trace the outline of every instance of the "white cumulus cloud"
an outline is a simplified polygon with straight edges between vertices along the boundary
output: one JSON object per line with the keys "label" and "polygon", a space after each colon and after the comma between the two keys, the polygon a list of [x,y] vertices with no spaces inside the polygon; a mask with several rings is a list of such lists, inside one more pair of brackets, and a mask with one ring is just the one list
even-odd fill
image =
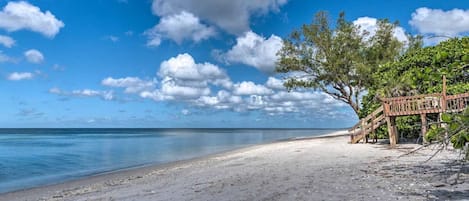
{"label": "white cumulus cloud", "polygon": [[34,63],[36,64],[41,63],[44,61],[44,57],[42,53],[39,51],[35,49],[31,49],[24,52],[24,55],[29,62]]}
{"label": "white cumulus cloud", "polygon": [[[368,38],[370,38],[375,35],[375,34],[378,29],[378,21],[376,18],[368,17],[360,17],[353,21],[353,25],[358,25],[362,31],[367,31],[369,34]],[[398,26],[394,28],[393,35],[393,36],[400,41],[404,43],[408,41],[405,31],[402,27]]]}
{"label": "white cumulus cloud", "polygon": [[220,90],[216,95],[217,96],[203,96],[192,102],[195,104],[201,107],[208,107],[216,109],[232,109],[234,110],[236,105],[242,105],[243,100],[242,100],[241,96],[237,96],[232,94],[229,92],[224,90]]}
{"label": "white cumulus cloud", "polygon": [[[274,77],[270,77],[263,83],[258,83],[251,81],[244,81],[233,83],[230,78],[222,68],[207,62],[199,63],[189,54],[185,53],[170,58],[162,62],[155,78],[149,80],[136,77],[129,77],[119,78],[107,77],[101,81],[102,86],[123,88],[123,92],[127,95],[133,94],[143,99],[150,99],[157,102],[165,101],[169,103],[188,104],[196,110],[200,109],[215,110],[227,110],[235,112],[243,112],[258,111],[266,115],[299,115],[308,116],[341,115],[346,105],[321,92],[303,89],[294,89],[289,93],[283,86],[284,81]],[[121,100],[115,97],[113,91],[94,90],[90,89],[64,91],[58,88],[51,88],[48,93],[71,97],[100,97],[105,100]],[[182,114],[192,114],[189,110],[182,110]],[[159,82],[155,82],[158,77]]]}
{"label": "white cumulus cloud", "polygon": [[40,33],[45,36],[51,38],[58,34],[61,28],[64,27],[64,23],[56,18],[53,14],[49,11],[42,12],[39,7],[37,7],[27,2],[23,1],[14,2],[12,1],[7,4],[0,12],[0,27],[10,32],[16,31],[24,29],[29,30]]}
{"label": "white cumulus cloud", "polygon": [[52,94],[55,94],[60,96],[71,97],[99,97],[104,100],[114,100],[114,92],[112,91],[101,91],[89,89],[83,89],[68,91],[61,90],[60,88],[54,87],[50,88],[48,92]]}
{"label": "white cumulus cloud", "polygon": [[180,44],[185,40],[191,40],[197,42],[204,40],[216,35],[215,28],[202,24],[199,19],[191,13],[184,11],[181,12],[173,15],[165,16],[161,18],[159,24],[155,25],[152,29],[146,31],[145,33],[148,37],[147,46],[157,46],[161,43],[162,39],[167,38],[172,40],[179,44]]}
{"label": "white cumulus cloud", "polygon": [[167,76],[183,80],[209,80],[222,79],[227,77],[226,73],[217,66],[210,63],[205,63],[197,64],[193,58],[190,54],[185,53],[177,56],[178,57],[173,57],[166,61],[162,62],[159,72],[159,75],[163,77]]}
{"label": "white cumulus cloud", "polygon": [[16,60],[14,59],[9,56],[5,54],[1,51],[0,52],[0,63],[7,62],[13,62]]}
{"label": "white cumulus cloud", "polygon": [[224,87],[231,87],[232,83],[226,73],[219,67],[210,63],[196,63],[192,56],[186,53],[187,54],[181,54],[161,63],[158,75],[163,78],[161,92],[165,95],[174,98],[196,98],[204,95],[208,95],[210,92],[209,84],[214,85],[218,85]]}
{"label": "white cumulus cloud", "polygon": [[469,10],[455,9],[446,11],[439,9],[432,9],[424,7],[417,9],[412,15],[412,19],[408,22],[413,28],[417,29],[420,33],[425,34],[440,35],[444,36],[453,37],[457,36],[462,33],[469,32]]}
{"label": "white cumulus cloud", "polygon": [[271,94],[272,92],[273,91],[264,86],[259,84],[255,84],[254,82],[248,81],[242,81],[244,82],[234,84],[234,86],[233,93],[237,95],[262,95]]}
{"label": "white cumulus cloud", "polygon": [[278,90],[284,90],[286,89],[284,85],[283,86],[284,82],[285,81],[276,78],[274,77],[269,77],[265,85],[269,88],[271,89]]}
{"label": "white cumulus cloud", "polygon": [[161,17],[173,15],[181,13],[182,11],[186,11],[192,13],[199,18],[203,20],[211,23],[232,34],[241,34],[249,30],[250,19],[252,15],[257,15],[257,16],[269,13],[271,11],[278,11],[281,6],[287,3],[287,0],[258,0],[254,1],[250,0],[153,0],[152,10],[154,14]]}
{"label": "white cumulus cloud", "polygon": [[184,101],[194,100],[200,97],[209,95],[211,92],[211,86],[217,86],[225,88],[231,88],[233,84],[227,75],[226,72],[219,67],[213,64],[207,62],[203,63],[196,63],[193,57],[189,54],[185,53],[169,59],[161,63],[160,68],[157,74],[162,79],[158,89],[140,91],[140,97],[152,99],[156,101],[165,100],[186,100]]}
{"label": "white cumulus cloud", "polygon": [[81,90],[74,90],[73,89],[72,94],[80,96],[96,96],[100,94],[100,92],[95,90],[88,89],[85,89]]}
{"label": "white cumulus cloud", "polygon": [[140,92],[139,96],[142,98],[148,99],[152,99],[154,101],[161,101],[167,99],[169,99],[169,97],[164,97],[159,90],[155,90],[151,91],[144,91]]}
{"label": "white cumulus cloud", "polygon": [[114,98],[113,93],[112,91],[100,91],[88,89],[85,89],[81,90],[74,90],[69,94],[73,96],[84,97],[100,97],[105,100],[111,100]]}
{"label": "white cumulus cloud", "polygon": [[276,35],[272,35],[268,38],[262,37],[251,31],[247,31],[243,36],[237,38],[236,43],[229,51],[221,55],[222,59],[228,62],[240,63],[254,67],[265,73],[273,73],[275,70],[275,63],[278,58],[276,54],[282,48],[283,44],[282,39]]}
{"label": "white cumulus cloud", "polygon": [[202,96],[207,95],[208,95],[212,92],[208,86],[198,86],[182,85],[177,83],[173,80],[163,80],[161,90],[162,95],[163,93],[164,99],[186,100],[189,99],[195,99]]}
{"label": "white cumulus cloud", "polygon": [[15,40],[12,38],[8,36],[0,35],[0,44],[4,46],[5,47],[10,48],[15,44]]}
{"label": "white cumulus cloud", "polygon": [[117,79],[110,77],[103,79],[101,82],[102,85],[112,87],[116,87],[125,88],[124,92],[127,93],[138,93],[145,90],[150,90],[154,88],[156,84],[156,80],[152,80],[148,81],[142,80],[141,79],[137,77],[133,77],[117,78]]}
{"label": "white cumulus cloud", "polygon": [[15,81],[25,80],[32,79],[34,76],[34,74],[29,72],[14,72],[10,74],[9,74],[7,78],[8,80]]}
{"label": "white cumulus cloud", "polygon": [[185,54],[181,54],[176,57],[173,57],[166,61],[163,61],[160,67],[158,74],[160,77],[173,80],[180,84],[187,84],[193,86],[201,85],[205,87],[209,81],[212,84],[221,86],[227,88],[231,87],[232,84],[229,77],[227,76],[226,72],[219,67],[213,64],[207,62],[203,63],[196,63],[192,56],[186,53]]}

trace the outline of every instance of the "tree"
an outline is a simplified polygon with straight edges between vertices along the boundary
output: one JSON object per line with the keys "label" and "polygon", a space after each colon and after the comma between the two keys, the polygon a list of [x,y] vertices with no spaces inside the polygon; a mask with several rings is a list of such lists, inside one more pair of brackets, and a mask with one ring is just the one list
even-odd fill
{"label": "tree", "polygon": [[360,113],[360,96],[367,88],[373,84],[373,80],[372,73],[378,66],[388,62],[396,60],[404,48],[404,44],[392,36],[397,23],[390,24],[388,20],[380,20],[378,23],[378,28],[375,34],[371,36],[369,32],[361,30],[360,27],[350,22],[346,21],[344,13],[341,13],[334,28],[330,27],[328,16],[325,12],[318,12],[310,25],[304,25],[298,30],[293,31],[283,42],[283,47],[278,54],[280,58],[277,64],[276,70],[281,73],[285,73],[286,77],[285,85],[289,90],[300,87],[305,88],[312,88],[320,90],[338,100],[342,101],[351,106],[357,115]]}

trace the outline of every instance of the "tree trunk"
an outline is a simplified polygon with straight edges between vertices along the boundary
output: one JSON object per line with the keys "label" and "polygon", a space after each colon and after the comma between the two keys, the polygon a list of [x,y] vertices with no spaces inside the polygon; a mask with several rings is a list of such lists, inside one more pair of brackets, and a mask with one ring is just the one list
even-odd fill
{"label": "tree trunk", "polygon": [[355,113],[356,113],[357,117],[359,117],[360,112],[360,108],[358,104],[351,101],[348,103],[346,104],[349,104],[351,106]]}

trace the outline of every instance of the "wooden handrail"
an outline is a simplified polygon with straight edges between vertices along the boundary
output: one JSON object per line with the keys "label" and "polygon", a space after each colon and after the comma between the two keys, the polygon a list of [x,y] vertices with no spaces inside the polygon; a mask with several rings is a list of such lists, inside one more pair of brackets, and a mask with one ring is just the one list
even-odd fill
{"label": "wooden handrail", "polygon": [[461,93],[463,94],[449,95],[447,96],[447,100],[462,98],[469,97],[469,93]]}
{"label": "wooden handrail", "polygon": [[459,112],[464,110],[469,104],[469,93],[465,93],[463,94],[459,94],[455,95],[447,96],[446,105],[446,112]]}
{"label": "wooden handrail", "polygon": [[[385,117],[384,112],[384,108],[382,104],[380,107],[379,107],[374,111],[366,117],[360,120],[357,124],[352,127],[349,131],[351,134],[351,143],[355,143],[365,138],[368,134],[372,132],[381,125],[383,124],[383,121]],[[354,131],[358,130],[358,132]]]}
{"label": "wooden handrail", "polygon": [[398,100],[405,100],[412,99],[416,99],[424,97],[440,97],[443,95],[440,93],[435,93],[431,94],[425,94],[410,96],[393,97],[387,98],[381,98],[382,101],[387,102]]}
{"label": "wooden handrail", "polygon": [[383,112],[383,107],[382,105],[379,107],[373,112],[366,117],[362,119],[355,125],[353,127],[349,129],[349,132],[352,131],[356,129],[362,125],[362,122],[366,122],[370,120],[371,118],[376,116],[380,113]]}
{"label": "wooden handrail", "polygon": [[419,114],[436,113],[451,112],[460,111],[467,107],[467,102],[469,97],[469,93],[460,94],[444,96],[443,94],[428,94],[413,96],[404,97],[384,98],[382,99],[385,110],[386,116],[402,116]]}

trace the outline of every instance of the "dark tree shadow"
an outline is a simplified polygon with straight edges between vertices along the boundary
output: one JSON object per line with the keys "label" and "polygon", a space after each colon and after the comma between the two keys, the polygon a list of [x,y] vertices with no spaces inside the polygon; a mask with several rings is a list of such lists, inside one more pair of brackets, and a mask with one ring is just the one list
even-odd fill
{"label": "dark tree shadow", "polygon": [[467,190],[456,191],[445,189],[438,189],[434,190],[430,190],[429,193],[429,194],[434,196],[429,196],[429,200],[468,200],[469,198],[469,189]]}
{"label": "dark tree shadow", "polygon": [[381,167],[382,172],[377,174],[389,179],[389,175],[396,177],[406,178],[419,177],[430,184],[424,191],[414,192],[401,192],[400,194],[404,196],[412,196],[425,197],[429,200],[460,200],[462,199],[469,200],[469,163],[462,161],[453,161],[449,162],[425,163],[417,162],[417,164],[409,164],[387,165]]}

